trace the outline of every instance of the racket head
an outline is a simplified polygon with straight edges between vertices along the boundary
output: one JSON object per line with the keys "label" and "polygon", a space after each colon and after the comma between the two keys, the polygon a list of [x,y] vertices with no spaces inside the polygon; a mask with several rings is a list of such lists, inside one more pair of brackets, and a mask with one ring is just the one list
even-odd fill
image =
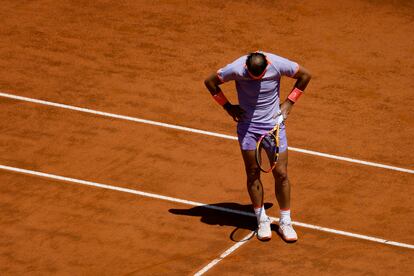
{"label": "racket head", "polygon": [[276,166],[279,155],[279,146],[278,131],[271,131],[261,136],[258,141],[256,145],[256,149],[255,154],[257,164],[262,172],[268,173],[272,171]]}

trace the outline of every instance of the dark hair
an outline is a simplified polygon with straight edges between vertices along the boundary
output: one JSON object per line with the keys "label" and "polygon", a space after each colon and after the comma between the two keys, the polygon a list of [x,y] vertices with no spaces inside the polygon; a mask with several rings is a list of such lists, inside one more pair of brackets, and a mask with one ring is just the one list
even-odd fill
{"label": "dark hair", "polygon": [[263,73],[267,66],[267,61],[266,57],[263,53],[257,52],[253,52],[248,55],[246,61],[246,65],[248,70],[251,74],[255,76],[259,76]]}

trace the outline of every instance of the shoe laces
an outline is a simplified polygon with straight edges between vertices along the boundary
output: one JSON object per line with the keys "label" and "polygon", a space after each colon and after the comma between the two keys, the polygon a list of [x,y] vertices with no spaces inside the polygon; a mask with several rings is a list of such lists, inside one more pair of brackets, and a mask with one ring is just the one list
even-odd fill
{"label": "shoe laces", "polygon": [[271,219],[268,217],[264,220],[259,221],[259,227],[264,227],[266,224],[271,223]]}
{"label": "shoe laces", "polygon": [[279,227],[285,232],[295,233],[294,232],[294,231],[293,227],[291,223],[290,224],[284,223],[280,223]]}

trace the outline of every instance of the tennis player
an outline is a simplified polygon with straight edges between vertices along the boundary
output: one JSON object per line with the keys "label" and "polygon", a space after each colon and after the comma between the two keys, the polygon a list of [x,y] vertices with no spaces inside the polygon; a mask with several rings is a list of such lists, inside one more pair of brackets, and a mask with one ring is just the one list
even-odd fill
{"label": "tennis player", "polygon": [[[271,220],[266,214],[264,207],[264,197],[263,188],[260,177],[260,170],[256,162],[255,155],[256,142],[262,134],[273,129],[276,124],[280,122],[280,153],[277,165],[272,172],[275,180],[275,193],[280,209],[280,218],[278,231],[285,241],[296,241],[298,237],[292,226],[290,206],[290,186],[287,169],[288,157],[286,132],[284,124],[292,108],[304,91],[311,78],[310,74],[305,68],[294,62],[274,54],[258,51],[241,57],[224,67],[220,69],[205,80],[205,85],[213,97],[237,123],[237,132],[247,177],[247,189],[254,208],[258,223],[257,236],[259,240],[271,240]],[[297,80],[289,96],[281,104],[279,96],[280,82],[282,76],[290,77]],[[222,92],[220,85],[230,81],[235,81],[239,104],[231,104]]]}

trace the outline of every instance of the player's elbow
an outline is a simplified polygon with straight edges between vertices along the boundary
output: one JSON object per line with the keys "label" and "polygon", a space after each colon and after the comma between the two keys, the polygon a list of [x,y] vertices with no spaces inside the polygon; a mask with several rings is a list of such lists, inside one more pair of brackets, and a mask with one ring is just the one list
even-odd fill
{"label": "player's elbow", "polygon": [[310,80],[312,77],[312,75],[308,70],[307,74],[307,78]]}
{"label": "player's elbow", "polygon": [[306,83],[310,81],[312,77],[311,73],[305,68],[301,66],[300,66],[298,71],[293,78],[300,80],[302,82],[306,82]]}
{"label": "player's elbow", "polygon": [[205,86],[210,90],[215,88],[217,85],[216,78],[215,80],[216,76],[214,75],[209,76],[206,80],[205,78],[204,82]]}
{"label": "player's elbow", "polygon": [[310,81],[312,77],[312,74],[309,72],[311,71],[305,70],[303,73],[302,77],[306,80]]}
{"label": "player's elbow", "polygon": [[204,85],[208,88],[210,85],[211,87],[211,80],[208,78],[204,80]]}
{"label": "player's elbow", "polygon": [[309,83],[312,78],[312,74],[308,71],[306,70],[301,76],[301,78],[302,82],[307,83]]}

